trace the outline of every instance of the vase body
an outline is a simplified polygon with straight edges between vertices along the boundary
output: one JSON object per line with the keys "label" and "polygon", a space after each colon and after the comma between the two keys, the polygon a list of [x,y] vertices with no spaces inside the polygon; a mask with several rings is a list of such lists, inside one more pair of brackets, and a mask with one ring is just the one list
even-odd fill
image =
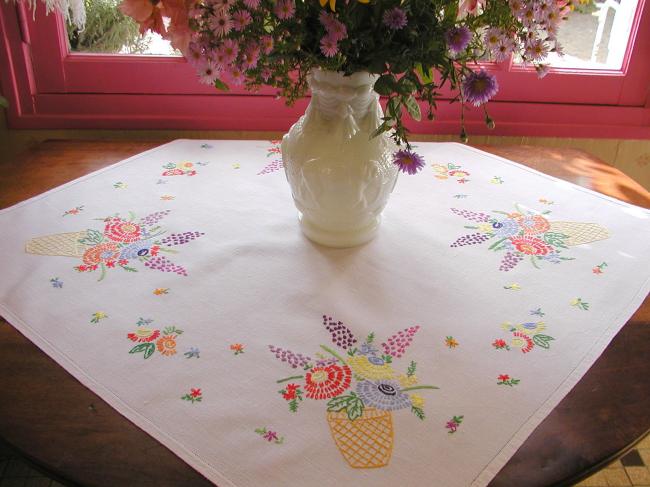
{"label": "vase body", "polygon": [[348,76],[336,72],[316,70],[309,74],[311,101],[305,113],[283,138],[281,147],[284,168],[299,215],[301,229],[308,238],[320,244],[333,247],[350,247],[366,243],[376,235],[381,219],[381,214],[396,183],[397,167],[391,162],[396,147],[386,132],[371,139],[372,134],[381,123],[382,110],[373,87],[377,77],[366,73],[358,73]]}
{"label": "vase body", "polygon": [[367,407],[361,416],[353,421],[348,418],[347,412],[327,412],[327,419],[331,434],[342,456],[352,468],[379,468],[388,465],[391,457],[394,437],[391,412]]}

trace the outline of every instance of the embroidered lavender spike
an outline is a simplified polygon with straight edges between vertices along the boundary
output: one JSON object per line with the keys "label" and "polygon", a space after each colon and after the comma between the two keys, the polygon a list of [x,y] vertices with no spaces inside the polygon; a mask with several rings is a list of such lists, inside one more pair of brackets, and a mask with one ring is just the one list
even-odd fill
{"label": "embroidered lavender spike", "polygon": [[63,288],[63,282],[58,279],[60,278],[56,277],[51,279],[50,278],[50,282],[54,288]]}

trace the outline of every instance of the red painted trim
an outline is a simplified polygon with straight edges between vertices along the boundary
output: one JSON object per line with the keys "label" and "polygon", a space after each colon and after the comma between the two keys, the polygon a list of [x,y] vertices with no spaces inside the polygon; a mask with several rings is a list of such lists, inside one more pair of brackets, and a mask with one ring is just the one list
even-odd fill
{"label": "red painted trim", "polygon": [[[60,16],[45,16],[41,5],[37,13],[36,23],[28,16],[24,22],[28,25],[31,48],[21,40],[19,21],[14,7],[0,0],[0,60],[7,69],[0,72],[3,91],[13,106],[8,114],[10,128],[72,128],[286,130],[305,109],[305,99],[291,110],[274,98],[271,88],[252,95],[240,89],[224,94],[199,84],[189,66],[181,59],[162,57],[141,57],[68,54],[66,44],[51,41],[65,39],[65,30]],[[470,110],[467,129],[473,134],[637,138],[650,138],[650,109],[647,104],[650,74],[650,1],[645,1],[638,10],[633,29],[636,34],[635,42],[630,42],[622,70],[595,70],[555,69],[543,80],[538,80],[530,68],[514,65],[490,66],[499,72],[500,94],[488,109],[498,125],[495,131],[489,131],[484,127],[482,109]],[[413,133],[458,133],[458,105],[439,104],[436,122],[410,123]]]}

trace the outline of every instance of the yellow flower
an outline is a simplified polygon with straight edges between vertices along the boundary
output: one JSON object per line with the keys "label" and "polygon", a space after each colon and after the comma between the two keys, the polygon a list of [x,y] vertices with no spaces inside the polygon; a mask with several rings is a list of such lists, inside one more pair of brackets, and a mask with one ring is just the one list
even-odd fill
{"label": "yellow flower", "polygon": [[189,168],[193,167],[193,163],[189,162],[184,162],[179,165],[184,168]]}
{"label": "yellow flower", "polygon": [[[320,2],[321,7],[325,7],[325,6],[328,2],[329,1],[329,6],[332,11],[335,12],[336,0],[323,0],[319,0]],[[370,0],[357,0],[360,2],[358,3],[368,4]]]}
{"label": "yellow flower", "polygon": [[493,232],[493,228],[491,224],[487,223],[483,223],[483,224],[478,225],[478,230],[481,232],[490,234]]}
{"label": "yellow flower", "polygon": [[416,376],[414,375],[409,376],[407,375],[401,375],[399,378],[399,382],[402,387],[409,387],[417,384],[418,380]]}
{"label": "yellow flower", "polygon": [[93,316],[94,318],[99,320],[107,317],[107,314],[103,312],[97,312],[93,314]]}
{"label": "yellow flower", "polygon": [[410,397],[411,401],[411,405],[414,407],[421,409],[423,408],[425,402],[424,398],[417,394],[411,394]]}
{"label": "yellow flower", "polygon": [[389,364],[377,365],[371,363],[366,356],[360,355],[348,359],[348,364],[354,373],[355,374],[365,379],[372,380],[387,380],[395,378],[395,373]]}
{"label": "yellow flower", "polygon": [[512,323],[510,322],[503,322],[501,325],[502,330],[511,331],[512,325]]}

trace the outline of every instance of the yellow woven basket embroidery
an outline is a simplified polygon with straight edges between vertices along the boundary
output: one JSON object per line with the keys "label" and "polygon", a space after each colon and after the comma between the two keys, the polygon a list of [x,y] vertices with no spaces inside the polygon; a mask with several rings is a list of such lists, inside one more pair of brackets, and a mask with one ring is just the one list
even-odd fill
{"label": "yellow woven basket embroidery", "polygon": [[377,468],[387,466],[392,455],[394,433],[393,432],[392,417],[390,412],[367,407],[360,418],[351,421],[348,417],[346,412],[327,412],[327,419],[332,436],[339,450],[349,465],[353,468]]}

